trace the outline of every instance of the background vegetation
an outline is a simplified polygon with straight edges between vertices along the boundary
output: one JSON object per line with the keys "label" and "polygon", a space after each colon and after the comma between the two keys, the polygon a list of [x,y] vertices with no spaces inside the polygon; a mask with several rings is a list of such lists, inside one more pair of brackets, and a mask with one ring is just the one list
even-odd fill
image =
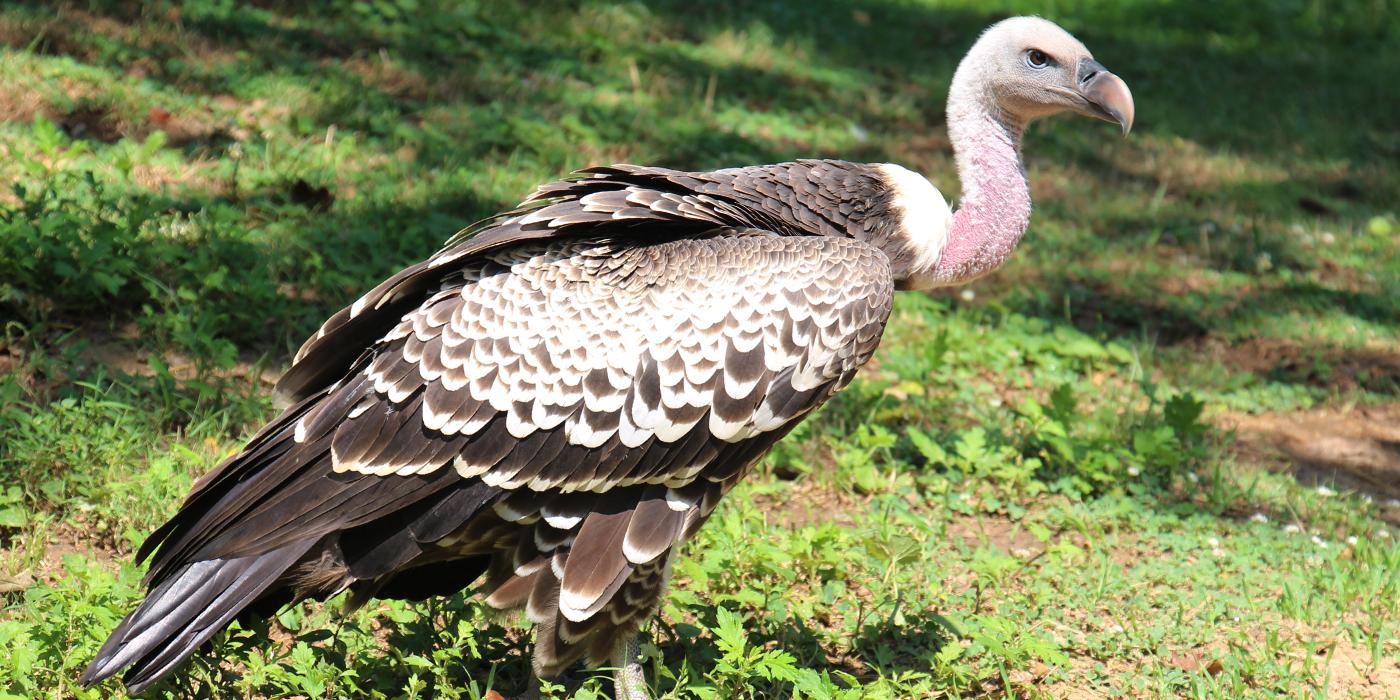
{"label": "background vegetation", "polygon": [[[1400,246],[1396,246],[1400,145],[1400,7],[1392,0],[1263,3],[949,0],[630,2],[103,2],[0,7],[0,689],[5,697],[106,697],[115,685],[84,691],[73,682],[112,626],[141,596],[131,551],[171,511],[190,484],[271,415],[269,383],[317,321],[473,220],[513,204],[535,184],[588,164],[628,161],[701,169],[817,156],[901,162],[957,193],[941,112],[952,68],[981,28],[1007,14],[1037,12],[1063,23],[1134,88],[1140,123],[1127,141],[1107,126],[1066,119],[1035,126],[1025,148],[1038,209],[1024,248],[1004,271],[963,291],[902,298],[881,354],[851,389],[784,443],[689,546],[663,614],[650,628],[651,679],[661,698],[1024,696],[1397,697],[1400,688],[1400,506],[1400,382]],[[156,696],[480,697],[488,687],[521,688],[529,643],[517,621],[489,619],[469,596],[415,606],[392,603],[341,620],[332,605],[290,609],[266,626],[232,631]],[[598,698],[608,685],[584,676],[560,696]]]}

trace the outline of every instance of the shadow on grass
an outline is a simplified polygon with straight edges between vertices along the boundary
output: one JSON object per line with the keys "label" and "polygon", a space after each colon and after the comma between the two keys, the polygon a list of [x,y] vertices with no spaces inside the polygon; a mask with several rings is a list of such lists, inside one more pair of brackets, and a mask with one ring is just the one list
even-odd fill
{"label": "shadow on grass", "polygon": [[[420,614],[400,623],[381,613],[364,627],[360,621],[288,631],[267,620],[256,620],[195,653],[186,673],[175,674],[155,687],[152,694],[164,692],[179,697],[199,697],[204,687],[232,688],[260,675],[255,669],[273,658],[285,668],[279,682],[307,681],[305,688],[267,686],[254,692],[295,692],[324,683],[329,691],[400,694],[413,674],[419,676],[425,696],[435,696],[440,682],[460,691],[474,684],[481,692],[490,687],[504,693],[521,691],[530,686],[532,674],[530,659],[533,632],[509,630],[493,622],[483,623],[481,605],[465,592],[430,602]],[[935,674],[930,662],[938,650],[957,634],[949,621],[932,612],[906,611],[901,623],[873,614],[861,627],[850,649],[832,647],[811,623],[789,617],[748,623],[746,644],[755,649],[780,649],[794,655],[798,667],[830,674],[843,687],[843,674],[865,684],[906,673]],[[688,685],[709,685],[715,680],[702,675],[724,656],[713,635],[691,624],[653,625],[642,635],[660,650],[663,664],[670,669],[692,668]],[[780,693],[791,684],[754,677],[731,677],[724,682],[740,682],[759,693]],[[579,666],[557,682],[572,687],[597,672]],[[337,669],[341,679],[313,675],[312,659],[325,668]],[[413,656],[433,660],[433,670],[403,660]],[[717,625],[712,609],[700,613],[702,625]],[[292,646],[309,646],[309,652],[301,659],[289,654]],[[377,648],[364,648],[364,635],[371,632],[379,641]],[[651,682],[669,686],[670,681],[652,677]]]}
{"label": "shadow on grass", "polygon": [[[269,620],[258,619],[217,637],[190,657],[184,672],[172,674],[148,691],[148,696],[208,697],[210,688],[231,689],[252,681],[255,692],[275,696],[304,694],[319,687],[327,695],[401,697],[413,683],[420,698],[445,695],[444,686],[455,691],[453,697],[471,697],[465,690],[474,686],[480,694],[491,688],[503,693],[524,691],[532,678],[529,635],[482,620],[482,606],[467,594],[461,593],[425,602],[420,612],[399,623],[386,613],[289,630]],[[282,668],[269,683],[259,668],[270,662]]]}
{"label": "shadow on grass", "polygon": [[[794,656],[798,667],[830,675],[839,686],[846,686],[841,676],[848,676],[863,684],[909,672],[936,675],[930,663],[937,651],[957,634],[951,623],[941,616],[928,611],[905,611],[899,625],[887,614],[870,613],[846,649],[845,642],[835,646],[819,632],[820,625],[790,616],[746,622],[747,644],[750,648],[782,650]],[[653,625],[651,636],[667,668],[712,669],[724,655],[713,636],[690,624],[681,623],[673,626]],[[749,687],[763,693],[780,693],[788,684],[778,682],[764,683],[760,678],[748,678]],[[712,628],[717,625],[716,615],[711,610],[700,613],[700,622]],[[691,682],[704,682],[702,677],[694,677]]]}
{"label": "shadow on grass", "polygon": [[[22,291],[42,291],[42,298],[22,293],[6,299],[20,319],[83,322],[93,311],[94,300],[102,300],[101,314],[115,323],[134,316],[148,332],[159,334],[153,314],[177,314],[165,320],[191,327],[166,329],[229,339],[253,351],[301,335],[364,288],[367,280],[380,279],[437,247],[445,231],[454,231],[504,205],[500,202],[484,202],[470,190],[438,197],[414,207],[378,203],[331,206],[314,197],[298,202],[298,186],[267,187],[244,193],[235,199],[174,197],[135,188],[127,190],[76,178],[51,180],[47,191],[30,191],[11,221],[44,221],[43,228],[20,227],[0,248],[14,247],[10,260],[30,260],[4,282]],[[275,231],[287,235],[248,235],[243,213],[250,210],[282,223]],[[164,236],[148,235],[152,228],[174,232]]]}
{"label": "shadow on grass", "polygon": [[[223,8],[161,3],[143,8],[119,2],[67,6],[28,43],[37,49],[119,69],[139,57],[149,79],[180,91],[212,97],[244,94],[255,81],[279,81],[317,91],[306,118],[314,131],[337,124],[372,139],[407,142],[424,169],[488,163],[530,143],[530,133],[510,124],[520,114],[548,121],[569,112],[605,142],[628,142],[638,130],[659,162],[682,168],[779,160],[804,155],[839,155],[877,160],[885,155],[877,144],[838,154],[823,144],[741,137],[700,108],[688,127],[649,131],[650,112],[632,101],[570,103],[571,84],[628,57],[676,84],[669,89],[702,102],[711,81],[725,86],[722,100],[762,111],[805,113],[839,110],[855,122],[891,132],[938,128],[947,81],[966,46],[986,24],[1025,9],[1009,2],[991,9],[923,8],[887,1],[860,6],[825,0],[814,3],[657,3],[614,10],[563,3],[486,9],[428,2],[415,13],[376,3],[331,10],[317,3],[277,2]],[[1400,127],[1386,93],[1395,91],[1368,77],[1400,72],[1394,52],[1371,50],[1394,33],[1394,21],[1361,7],[1310,19],[1307,7],[1227,12],[1208,2],[1136,3],[1058,17],[1135,84],[1145,131],[1280,160],[1300,156],[1367,161],[1387,157],[1376,141]],[[300,329],[401,265],[422,257],[460,226],[514,203],[462,194],[407,207],[395,201],[341,202],[282,236],[281,245],[324,253],[323,264],[348,268],[334,277],[339,290],[317,290],[327,299],[294,324]],[[812,65],[838,74],[801,75],[749,61],[717,66],[687,49],[729,31],[800,46]],[[1200,334],[1199,322],[1146,296],[1136,309],[1121,295],[1087,301],[1086,313],[1112,327],[1131,317],[1148,318],[1168,343]],[[1246,270],[1260,254],[1268,254],[1278,268],[1306,269],[1310,259],[1278,236],[1254,235],[1240,245],[1219,247],[1211,265]],[[882,123],[850,95],[864,85],[891,92],[916,85],[916,124]],[[1090,141],[1053,138],[1037,143],[1038,157],[1074,162],[1090,172],[1114,173],[1115,168]],[[226,203],[213,196],[178,203],[183,213],[223,204],[295,217],[280,194],[263,190]],[[1186,237],[1200,222],[1120,218],[1094,222],[1112,236],[1145,237],[1177,226]],[[1327,183],[1251,184],[1252,192],[1209,194],[1242,202],[1290,202]],[[543,16],[577,32],[585,21],[598,22],[593,44],[560,40],[530,28]],[[218,156],[233,142],[226,131],[217,129],[179,144],[189,152]],[[1311,299],[1377,316],[1393,312],[1393,305],[1335,292],[1326,300]],[[352,61],[391,56],[405,75],[372,81]],[[50,10],[46,5],[10,10],[32,19]],[[1112,177],[1154,187],[1148,178],[1118,171]],[[1078,281],[1068,277],[1046,285],[1073,293]],[[457,118],[441,124],[428,113],[445,109]],[[1363,192],[1365,202],[1390,201],[1384,193]],[[263,344],[270,338],[254,333],[236,340]],[[1047,315],[1051,310],[1028,304],[1026,312]]]}
{"label": "shadow on grass", "polygon": [[[531,7],[494,6],[489,9],[428,1],[416,12],[399,12],[386,3],[365,3],[354,9],[286,1],[219,9],[171,4],[89,3],[84,12],[147,29],[93,43],[97,33],[58,19],[33,43],[37,50],[115,66],[138,55],[152,65],[150,78],[187,92],[237,95],[251,79],[280,75],[328,82],[337,93],[313,116],[320,127],[339,122],[375,133],[437,101],[472,105],[532,98],[546,81],[524,86],[510,84],[521,76],[586,75],[590,65],[628,53],[667,62],[672,42],[699,43],[725,32],[757,32],[805,47],[814,65],[845,71],[882,87],[910,82],[929,89],[921,104],[931,124],[941,122],[943,96],[953,68],[974,37],[991,21],[1033,9],[1011,1],[982,9],[924,8],[889,1],[852,5],[825,0],[809,3],[663,2],[623,7],[617,19],[593,6],[548,1]],[[1183,137],[1210,148],[1257,152],[1264,156],[1383,159],[1400,151],[1400,143],[1390,143],[1400,119],[1388,105],[1397,91],[1372,77],[1400,71],[1395,52],[1375,50],[1396,34],[1396,21],[1376,4],[1330,9],[1321,17],[1311,7],[1223,8],[1211,2],[1127,2],[1113,7],[1050,16],[1077,33],[1136,88],[1145,130]],[[772,100],[778,108],[821,107],[838,98],[748,66],[722,81],[739,96]],[[345,60],[383,53],[403,62],[412,73],[437,85],[396,95],[371,85],[343,66]],[[563,26],[585,19],[618,20],[597,28],[598,50],[531,33],[526,27],[546,17]],[[699,96],[712,70],[699,64],[679,67],[682,80]],[[179,42],[180,32],[197,37],[215,56],[202,57]],[[1077,147],[1065,155],[1084,159],[1092,155]],[[362,123],[355,116],[370,114],[376,119]]]}

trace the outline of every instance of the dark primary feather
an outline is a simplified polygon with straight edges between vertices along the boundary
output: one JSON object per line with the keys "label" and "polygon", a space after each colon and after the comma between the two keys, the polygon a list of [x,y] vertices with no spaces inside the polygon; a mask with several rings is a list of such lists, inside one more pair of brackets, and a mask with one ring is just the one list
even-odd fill
{"label": "dark primary feather", "polygon": [[376,596],[415,598],[461,590],[478,579],[490,605],[525,608],[538,627],[535,665],[540,673],[557,673],[583,656],[599,661],[656,609],[676,545],[695,531],[744,472],[797,422],[848,382],[874,350],[891,307],[891,261],[876,244],[877,228],[857,216],[879,199],[879,184],[865,166],[823,161],[700,173],[631,166],[600,167],[540,188],[531,204],[490,221],[422,263],[406,268],[333,317],[304,346],[277,388],[296,403],[196,485],[181,510],[143,545],[138,557],[151,559],[148,598],[115,632],[83,678],[90,684],[130,666],[126,679],[138,689],[161,677],[237,615],[265,612],[289,601],[350,590],[353,605]]}
{"label": "dark primary feather", "polygon": [[198,561],[185,565],[152,589],[144,602],[117,627],[80,678],[80,683],[91,684],[131,666],[123,677],[131,693],[138,693],[170,671],[193,651],[224,627],[245,608],[255,603],[277,581],[278,577],[312,546],[314,542],[301,542],[277,550],[249,557]]}

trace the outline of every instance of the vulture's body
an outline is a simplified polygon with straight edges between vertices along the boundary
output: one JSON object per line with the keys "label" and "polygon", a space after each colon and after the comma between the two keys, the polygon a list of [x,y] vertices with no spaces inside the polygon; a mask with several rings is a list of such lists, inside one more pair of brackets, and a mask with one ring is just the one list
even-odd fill
{"label": "vulture's body", "polygon": [[[1011,173],[980,168],[987,197],[966,196],[957,215],[925,179],[897,166],[810,161],[700,173],[631,166],[598,167],[541,188],[520,208],[480,225],[430,258],[397,274],[333,317],[303,347],[278,388],[294,405],[256,435],[243,451],[200,480],[178,514],[148,539],[137,558],[151,557],[148,597],[115,631],[83,678],[91,683],[129,667],[125,680],[137,692],[164,675],[237,616],[270,613],[290,601],[348,591],[354,603],[377,597],[421,598],[476,586],[494,608],[523,609],[537,628],[535,671],[553,677],[579,660],[636,667],[623,651],[659,604],[677,548],[703,524],[723,496],[779,438],[849,381],[878,346],[896,287],[920,288],[970,279],[998,265],[1014,246],[996,228],[1009,218],[1017,241],[1030,208],[1018,151],[1021,124],[1002,124],[975,154],[959,150],[959,160],[1010,158]],[[976,163],[962,168],[965,183],[979,182]]]}

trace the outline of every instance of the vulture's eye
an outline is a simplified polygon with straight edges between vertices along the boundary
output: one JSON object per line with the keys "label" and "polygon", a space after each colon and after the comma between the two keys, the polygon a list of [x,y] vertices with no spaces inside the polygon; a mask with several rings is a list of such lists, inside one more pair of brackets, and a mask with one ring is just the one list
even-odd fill
{"label": "vulture's eye", "polygon": [[1037,49],[1030,49],[1026,51],[1025,58],[1027,65],[1033,68],[1038,69],[1047,67],[1052,61],[1044,52]]}

